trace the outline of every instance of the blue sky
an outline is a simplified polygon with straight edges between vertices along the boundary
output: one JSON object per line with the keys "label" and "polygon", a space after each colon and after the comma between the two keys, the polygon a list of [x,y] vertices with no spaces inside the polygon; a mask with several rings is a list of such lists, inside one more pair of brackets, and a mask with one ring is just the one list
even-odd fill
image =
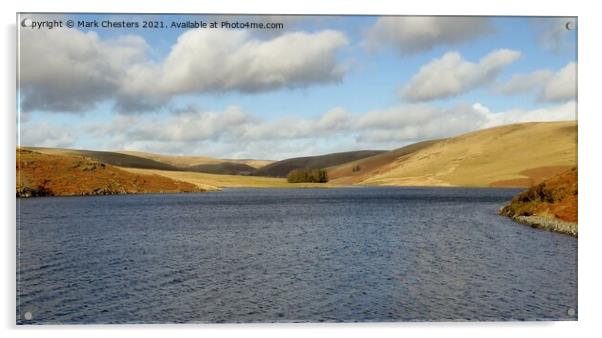
{"label": "blue sky", "polygon": [[[223,21],[283,22],[283,30],[247,30],[115,29],[20,29],[20,144],[27,146],[50,146],[110,150],[125,149],[164,153],[204,155],[226,158],[266,158],[273,159],[359,149],[390,149],[426,139],[443,137],[506,123],[576,119],[576,20],[571,18],[495,17],[485,18],[422,18],[361,16],[247,17],[176,16],[170,15],[46,15],[21,15],[37,20],[57,19],[135,21],[160,20],[167,24],[173,21]],[[572,22],[571,30],[565,29],[566,22]]]}

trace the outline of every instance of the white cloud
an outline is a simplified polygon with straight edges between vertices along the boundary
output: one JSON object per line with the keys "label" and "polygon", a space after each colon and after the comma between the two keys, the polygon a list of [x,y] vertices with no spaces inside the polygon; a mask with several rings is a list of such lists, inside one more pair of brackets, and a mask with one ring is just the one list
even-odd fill
{"label": "white cloud", "polygon": [[[311,34],[299,32],[285,34],[268,41],[255,40],[246,31],[218,30],[191,30],[181,35],[162,65],[158,67],[143,67],[135,68],[127,75],[138,80],[126,87],[126,92],[139,93],[152,92],[158,83],[159,91],[169,95],[198,92],[211,92],[230,91],[255,92],[284,87],[301,87],[317,83],[340,82],[345,70],[338,66],[335,52],[348,42],[341,32],[327,31]],[[148,83],[152,78],[156,81]]]}
{"label": "white cloud", "polygon": [[405,16],[401,17],[380,17],[374,25],[366,31],[364,46],[370,50],[377,50],[388,47],[396,48],[400,54],[405,55],[428,51],[440,45],[451,45],[466,42],[493,32],[488,18],[480,17],[450,17]]}
{"label": "white cloud", "polygon": [[577,107],[575,101],[570,101],[563,104],[544,108],[540,108],[524,111],[526,110],[516,109],[497,113],[491,112],[488,108],[476,103],[473,107],[484,115],[487,120],[482,126],[484,128],[497,126],[507,124],[529,122],[556,121],[575,120],[577,119]]}
{"label": "white cloud", "polygon": [[425,65],[421,67],[417,74],[413,76],[409,83],[400,92],[401,96],[407,100],[413,102],[426,101],[454,96],[492,82],[504,68],[519,58],[521,53],[517,51],[506,49],[499,49],[493,51],[484,57],[480,59],[478,63],[474,63],[467,61],[457,52],[449,52]]}
{"label": "white cloud", "polygon": [[181,142],[207,140],[218,140],[224,135],[228,135],[239,130],[241,126],[251,121],[251,117],[239,108],[233,106],[222,112],[211,112],[193,111],[180,113],[171,117],[166,120],[152,120],[137,126],[131,130],[129,135],[134,139],[143,140],[166,141],[176,141]]}
{"label": "white cloud", "polygon": [[21,84],[23,91],[22,110],[79,112],[89,110],[100,101],[115,98],[117,109],[122,112],[154,110],[177,95],[236,91],[251,93],[286,88],[296,88],[342,81],[346,69],[337,61],[337,52],[348,43],[346,36],[340,32],[328,30],[313,33],[297,32],[286,33],[266,40],[257,39],[248,32],[240,30],[190,30],[180,36],[165,59],[155,63],[149,61],[146,55],[148,47],[142,37],[126,36],[111,40],[102,40],[94,32],[86,33],[70,29],[24,30],[21,36]]}
{"label": "white cloud", "polygon": [[539,70],[526,74],[515,74],[506,82],[497,86],[494,91],[501,94],[508,95],[515,95],[536,92],[538,102],[564,102],[577,99],[577,92],[576,73],[577,67],[576,63],[571,62],[557,72],[549,70]]}
{"label": "white cloud", "polygon": [[545,86],[539,98],[544,101],[563,101],[575,99],[577,95],[576,70],[576,63],[571,62],[554,75]]}
{"label": "white cloud", "polygon": [[35,110],[81,112],[92,108],[96,102],[107,99],[114,95],[123,79],[124,70],[143,59],[148,46],[142,38],[130,35],[110,40],[101,40],[95,32],[85,33],[69,29],[36,30],[22,29],[20,39],[20,60],[19,75],[23,98],[21,109],[27,111]]}
{"label": "white cloud", "polygon": [[75,137],[69,129],[61,126],[50,125],[45,123],[28,123],[21,126],[18,137],[19,137],[19,145],[24,146],[55,147],[68,147],[72,145],[75,140]]}
{"label": "white cloud", "polygon": [[514,74],[506,83],[499,85],[495,88],[495,92],[505,95],[513,95],[522,94],[536,90],[549,81],[553,74],[553,72],[549,70],[538,70],[531,73],[525,74]]}

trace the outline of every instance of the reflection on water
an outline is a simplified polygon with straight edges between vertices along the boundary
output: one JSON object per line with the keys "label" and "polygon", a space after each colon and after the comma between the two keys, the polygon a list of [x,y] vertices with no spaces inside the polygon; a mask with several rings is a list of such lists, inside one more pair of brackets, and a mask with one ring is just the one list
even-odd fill
{"label": "reflection on water", "polygon": [[[515,194],[517,190],[495,189],[350,188],[346,189],[233,189],[215,193],[21,199],[18,232],[17,323],[113,323],[371,321],[458,320],[572,320],[576,318],[577,290],[576,271],[577,239],[568,236],[532,229],[496,215],[499,208]],[[26,311],[32,314],[31,320],[24,319]]]}

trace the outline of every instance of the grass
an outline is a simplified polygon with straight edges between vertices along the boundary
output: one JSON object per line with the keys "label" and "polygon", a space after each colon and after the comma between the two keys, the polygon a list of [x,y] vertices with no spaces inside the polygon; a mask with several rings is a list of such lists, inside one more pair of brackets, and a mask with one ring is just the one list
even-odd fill
{"label": "grass", "polygon": [[223,175],[193,172],[173,171],[169,171],[148,169],[120,168],[126,171],[139,174],[154,174],[193,184],[200,188],[205,189],[232,188],[324,188],[337,186],[337,185],[326,183],[288,183],[285,178],[262,177],[256,176]]}
{"label": "grass", "polygon": [[[340,176],[341,167],[329,168],[329,176],[336,182],[350,182],[371,185],[405,185],[482,187],[500,185],[500,182],[513,182],[517,186],[530,186],[534,175],[540,180],[577,165],[577,125],[575,121],[565,122],[545,122],[516,124],[481,130],[451,138],[428,143],[397,156],[390,156],[377,165],[369,167],[369,163],[379,158],[384,159],[384,154],[363,160],[359,165],[363,169],[358,173],[352,173],[351,164],[347,164],[347,176]],[[533,171],[538,168],[557,168],[546,173],[545,170]],[[361,179],[348,180],[354,175]]]}
{"label": "grass", "polygon": [[327,168],[329,177],[332,181],[343,184],[351,184],[360,183],[366,180],[372,176],[385,170],[397,160],[416,152],[440,141],[441,140],[430,140],[409,145],[404,147],[389,151],[369,157]]}

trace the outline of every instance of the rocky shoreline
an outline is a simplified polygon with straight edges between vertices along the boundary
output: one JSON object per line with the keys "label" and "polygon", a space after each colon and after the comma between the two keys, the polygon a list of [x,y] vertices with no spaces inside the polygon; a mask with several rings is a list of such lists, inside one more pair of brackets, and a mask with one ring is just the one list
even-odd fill
{"label": "rocky shoreline", "polygon": [[574,237],[578,237],[578,224],[561,220],[559,219],[542,216],[515,216],[511,218],[516,222],[536,228],[555,232],[569,235]]}

